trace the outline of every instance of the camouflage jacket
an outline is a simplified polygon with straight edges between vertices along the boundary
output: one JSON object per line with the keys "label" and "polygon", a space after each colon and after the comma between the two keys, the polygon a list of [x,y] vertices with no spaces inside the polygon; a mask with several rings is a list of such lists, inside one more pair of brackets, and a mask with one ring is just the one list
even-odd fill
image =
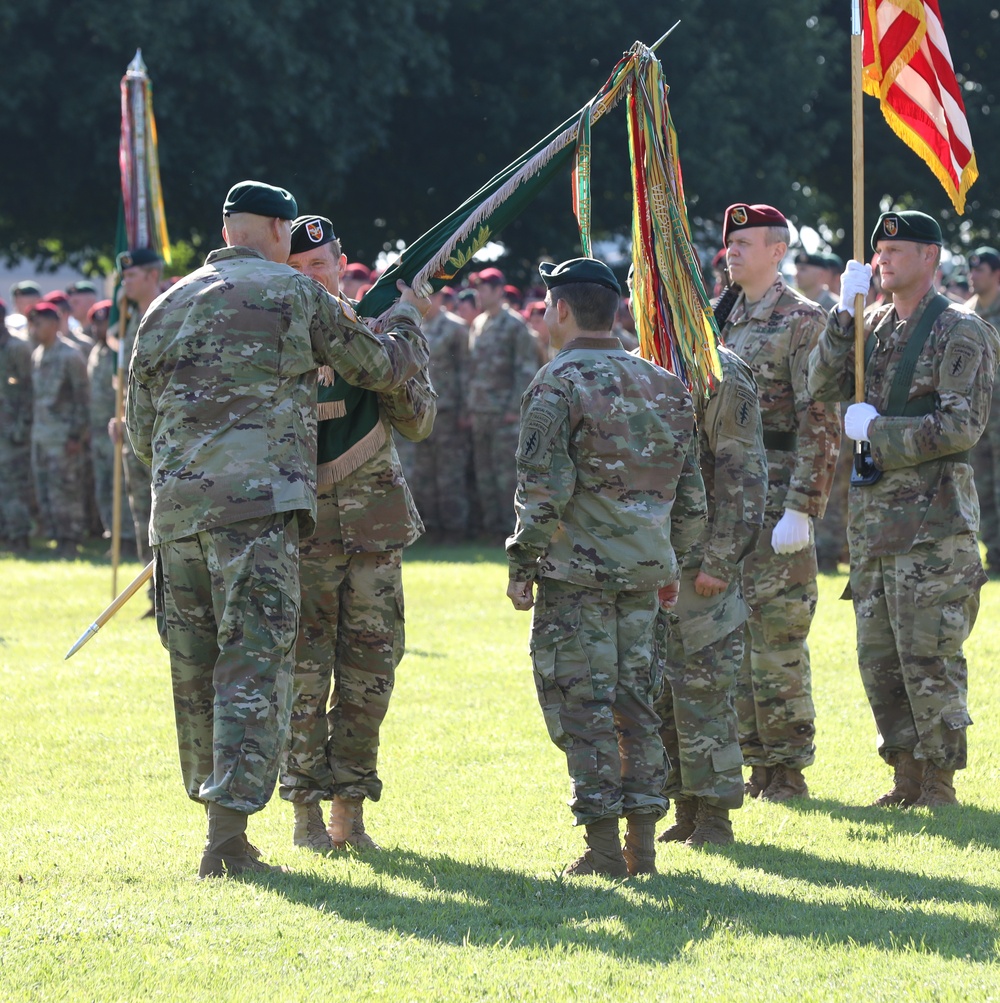
{"label": "camouflage jacket", "polygon": [[319,284],[283,264],[275,264],[246,247],[229,247],[211,252],[203,265],[156,299],[141,321],[132,356],[127,391],[126,424],[136,455],[152,467],[153,504],[149,538],[153,545],[207,529],[276,512],[298,511],[304,536],[313,531],[316,511],[316,381],[318,365],[329,365],[352,384],[387,392],[413,376],[427,363],[427,348],[412,307],[397,307],[395,331],[378,336],[369,331],[346,305],[328,294]]}
{"label": "camouflage jacket", "polygon": [[28,343],[10,334],[5,327],[0,326],[0,438],[15,446],[25,445],[30,440],[33,410],[32,369],[32,349]]}
{"label": "camouflage jacket", "polygon": [[785,506],[818,518],[824,515],[841,439],[840,410],[838,403],[818,403],[810,394],[806,385],[809,354],[825,324],[825,315],[816,304],[789,288],[779,276],[762,298],[748,310],[745,294],[741,293],[722,332],[724,343],[750,366],[758,386],[764,441],[768,459],[768,510],[780,512]]}
{"label": "camouflage jacket", "polygon": [[443,310],[433,318],[423,324],[422,329],[427,338],[430,352],[429,371],[437,397],[437,411],[465,412],[465,388],[468,377],[469,355],[469,330],[458,316]]}
{"label": "camouflage jacket", "polygon": [[88,355],[87,370],[90,387],[90,421],[93,434],[106,437],[108,422],[115,415],[116,393],[113,381],[116,362],[116,351],[105,342],[97,341]]}
{"label": "camouflage jacket", "polygon": [[704,531],[707,508],[704,485],[697,463],[693,408],[690,396],[677,377],[624,350],[617,340],[577,338],[538,372],[522,399],[520,439],[517,452],[516,529],[507,542],[510,578],[522,582],[545,576],[594,588],[635,591],[650,590],[679,579],[678,558],[694,546]]}
{"label": "camouflage jacket", "polygon": [[58,337],[49,347],[38,345],[32,353],[32,379],[33,405],[32,441],[53,444],[71,440],[86,441],[89,430],[89,394],[85,360],[79,351],[69,343]]}
{"label": "camouflage jacket", "polygon": [[980,307],[978,295],[974,295],[963,304],[961,308],[975,314],[998,330],[1000,330],[1000,295],[988,306]]}
{"label": "camouflage jacket", "polygon": [[496,316],[490,317],[483,312],[473,322],[470,335],[469,375],[466,390],[466,409],[471,414],[514,414],[518,412],[521,396],[538,371],[539,359],[537,344],[528,327],[519,315],[504,305]]}
{"label": "camouflage jacket", "polygon": [[[852,552],[872,557],[907,553],[915,545],[967,531],[978,531],[979,509],[971,465],[948,458],[971,448],[982,434],[988,416],[1000,345],[998,334],[980,318],[950,305],[936,320],[918,358],[907,400],[934,396],[930,413],[913,417],[885,416],[874,419],[869,430],[873,462],[884,474],[873,486],[852,487],[849,493],[849,533]],[[936,293],[930,288],[908,322],[901,324],[891,303],[868,308],[865,315],[865,336],[873,332],[878,342],[865,368],[865,400],[882,413],[886,408],[894,376],[909,334]],[[809,387],[818,399],[854,398],[854,322],[841,328],[837,312],[831,316],[810,360]]]}

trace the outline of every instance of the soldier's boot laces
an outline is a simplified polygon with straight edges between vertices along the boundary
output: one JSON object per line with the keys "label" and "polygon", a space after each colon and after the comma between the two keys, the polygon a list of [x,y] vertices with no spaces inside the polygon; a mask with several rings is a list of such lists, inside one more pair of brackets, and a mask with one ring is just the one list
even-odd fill
{"label": "soldier's boot laces", "polygon": [[599,874],[614,877],[627,877],[629,872],[622,850],[619,834],[619,821],[617,817],[601,819],[597,822],[586,825],[585,840],[588,846],[584,854],[562,872],[564,877],[585,876]]}
{"label": "soldier's boot laces", "polygon": [[771,782],[760,797],[761,801],[780,802],[796,798],[809,798],[808,788],[802,771],[780,764],[773,769]]}
{"label": "soldier's boot laces", "polygon": [[941,769],[928,761],[925,766],[920,795],[913,804],[917,807],[938,807],[958,804],[953,783],[954,771]]}
{"label": "soldier's boot laces", "polygon": [[703,799],[698,799],[695,829],[683,844],[689,847],[700,847],[707,844],[718,845],[730,845],[734,843],[734,838],[728,810],[710,805]]}
{"label": "soldier's boot laces", "polygon": [[661,842],[670,842],[674,841],[683,842],[695,831],[698,799],[691,796],[678,796],[674,799],[675,813],[675,819],[674,824],[665,830],[657,839]]}
{"label": "soldier's boot laces", "polygon": [[774,768],[761,765],[754,765],[751,769],[751,774],[745,785],[744,789],[746,797],[757,799],[761,796],[770,784]]}
{"label": "soldier's boot laces", "polygon": [[317,801],[309,804],[293,803],[294,819],[293,844],[298,847],[308,848],[316,852],[323,853],[333,849],[333,843],[326,829],[323,816],[321,803]]}
{"label": "soldier's boot laces", "polygon": [[211,803],[207,806],[208,818],[208,838],[199,869],[199,878],[232,876],[244,873],[281,873],[286,869],[265,864],[259,858],[259,853],[246,839],[247,814]]}
{"label": "soldier's boot laces", "polygon": [[629,875],[646,874],[656,874],[655,855],[655,817],[651,812],[626,814],[626,828],[623,855]]}
{"label": "soldier's boot laces", "polygon": [[327,829],[333,849],[342,850],[350,847],[361,852],[382,849],[365,830],[363,815],[363,798],[335,795],[332,800],[329,825]]}
{"label": "soldier's boot laces", "polygon": [[892,806],[908,807],[914,804],[920,796],[926,761],[915,759],[910,752],[902,752],[897,754],[894,764],[894,775],[892,788],[873,802],[873,806],[887,807]]}

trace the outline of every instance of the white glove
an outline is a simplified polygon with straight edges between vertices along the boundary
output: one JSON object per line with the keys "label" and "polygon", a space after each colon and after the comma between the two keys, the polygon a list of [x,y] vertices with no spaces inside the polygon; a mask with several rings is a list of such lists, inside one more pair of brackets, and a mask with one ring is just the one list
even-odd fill
{"label": "white glove", "polygon": [[803,549],[808,545],[810,536],[810,516],[795,510],[786,508],[772,532],[771,545],[776,554],[789,554],[797,552]]}
{"label": "white glove", "polygon": [[867,296],[871,283],[872,269],[870,264],[862,264],[852,258],[847,264],[841,278],[841,295],[838,309],[854,317],[855,298],[858,293]]}
{"label": "white glove", "polygon": [[844,429],[847,436],[856,441],[868,441],[869,428],[872,421],[879,416],[879,412],[871,405],[867,403],[854,403],[849,406],[844,414]]}

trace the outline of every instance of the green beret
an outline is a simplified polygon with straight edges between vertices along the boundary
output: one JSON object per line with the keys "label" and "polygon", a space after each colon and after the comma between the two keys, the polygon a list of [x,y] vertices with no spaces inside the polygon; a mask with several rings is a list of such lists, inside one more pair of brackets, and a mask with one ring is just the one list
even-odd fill
{"label": "green beret", "polygon": [[117,269],[121,273],[133,267],[138,267],[156,264],[161,264],[161,259],[158,253],[151,248],[139,248],[134,250],[122,252],[116,258]]}
{"label": "green beret", "polygon": [[825,262],[824,267],[830,270],[841,272],[844,270],[844,260],[838,255],[832,252],[823,255]]}
{"label": "green beret", "polygon": [[540,263],[538,271],[548,290],[569,283],[592,283],[606,287],[621,295],[621,287],[610,267],[597,259],[580,257],[557,264],[550,262]]}
{"label": "green beret", "polygon": [[823,268],[827,268],[826,255],[819,253],[811,253],[801,250],[794,256],[794,265],[808,265]]}
{"label": "green beret", "polygon": [[94,283],[86,280],[79,280],[69,285],[66,290],[67,294],[80,293],[86,293],[97,294],[97,288]]}
{"label": "green beret", "polygon": [[292,222],[290,254],[297,254],[331,243],[337,239],[330,220],[324,217],[316,216],[299,216]]}
{"label": "green beret", "polygon": [[31,280],[21,280],[12,287],[12,295],[36,295],[40,297],[42,294],[42,289],[37,283]]}
{"label": "green beret", "polygon": [[982,246],[973,251],[968,259],[968,263],[971,268],[976,267],[981,264],[987,264],[991,270],[1000,270],[1000,252],[995,248],[987,246]]}
{"label": "green beret", "polygon": [[881,240],[900,240],[941,246],[944,241],[939,223],[929,215],[915,210],[908,210],[899,212],[886,212],[881,215],[871,236],[871,247],[877,254],[877,243]]}
{"label": "green beret", "polygon": [[293,220],[298,214],[298,207],[295,199],[287,190],[256,181],[248,180],[234,185],[230,190],[224,204],[224,216],[240,213],[247,213],[267,217]]}

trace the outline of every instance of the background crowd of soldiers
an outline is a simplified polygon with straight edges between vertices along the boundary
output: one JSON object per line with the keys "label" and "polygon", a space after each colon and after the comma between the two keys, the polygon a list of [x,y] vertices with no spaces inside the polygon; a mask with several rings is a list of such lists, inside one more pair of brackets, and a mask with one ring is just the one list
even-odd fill
{"label": "background crowd of soldiers", "polygon": [[[111,536],[117,325],[108,330],[112,304],[98,284],[84,279],[45,296],[37,283],[28,280],[12,287],[12,306],[0,300],[6,323],[0,329],[0,467],[4,472],[0,494],[0,545],[12,552],[27,553],[31,536],[55,542],[58,557],[74,557],[85,539]],[[397,437],[397,450],[429,537],[435,543],[476,539],[499,545],[509,531],[520,398],[540,365],[552,357],[539,285],[521,289],[509,283],[499,268],[489,267],[468,276],[461,286],[436,292],[424,329],[431,347],[430,373],[437,397],[437,423],[429,439],[416,444]],[[941,290],[995,325],[1000,315],[1000,252],[984,246],[940,276]],[[994,407],[990,426],[974,457],[988,567],[1000,570],[1000,408]],[[836,304],[843,262],[836,254],[791,252],[784,265],[802,294],[827,310]],[[148,560],[148,482],[143,465],[132,462],[125,443],[122,550]],[[815,525],[819,569],[834,570],[846,559],[846,497],[850,457],[843,451],[826,516]],[[142,313],[165,286],[160,259],[140,254],[119,272],[132,299],[125,355]],[[378,274],[357,261],[346,266],[342,294],[359,300]],[[615,331],[627,349],[638,347],[631,315],[624,300]],[[710,263],[715,295],[728,283],[722,251]]]}

